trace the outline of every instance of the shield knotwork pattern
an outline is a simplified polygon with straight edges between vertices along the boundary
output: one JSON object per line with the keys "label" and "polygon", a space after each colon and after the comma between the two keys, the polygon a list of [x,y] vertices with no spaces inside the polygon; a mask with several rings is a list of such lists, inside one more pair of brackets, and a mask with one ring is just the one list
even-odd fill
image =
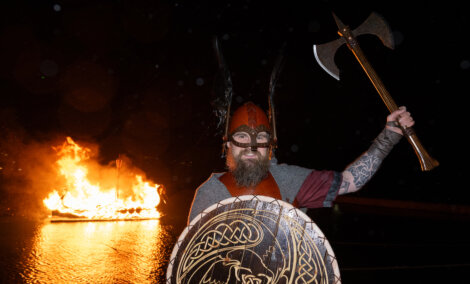
{"label": "shield knotwork pattern", "polygon": [[167,272],[167,283],[329,283],[341,283],[338,265],[332,249],[324,235],[312,220],[305,214],[288,203],[268,197],[262,196],[245,195],[224,200],[206,209],[188,225],[180,236],[173,250]]}

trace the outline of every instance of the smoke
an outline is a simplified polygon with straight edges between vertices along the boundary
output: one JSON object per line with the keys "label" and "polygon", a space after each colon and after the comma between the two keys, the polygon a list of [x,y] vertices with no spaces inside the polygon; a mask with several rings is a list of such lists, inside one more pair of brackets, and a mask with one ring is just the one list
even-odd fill
{"label": "smoke", "polygon": [[45,217],[47,213],[41,201],[48,195],[52,187],[59,182],[59,178],[56,173],[55,166],[56,154],[51,147],[58,139],[43,142],[29,141],[21,130],[14,131],[2,129],[0,145],[0,216],[16,216],[34,219]]}

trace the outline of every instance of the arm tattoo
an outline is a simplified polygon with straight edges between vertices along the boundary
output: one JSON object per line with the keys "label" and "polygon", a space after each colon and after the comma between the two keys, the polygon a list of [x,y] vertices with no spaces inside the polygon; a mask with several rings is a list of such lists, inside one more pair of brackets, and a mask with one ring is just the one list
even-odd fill
{"label": "arm tattoo", "polygon": [[354,184],[357,189],[361,188],[361,187],[368,182],[378,169],[383,160],[374,154],[370,154],[368,150],[367,152],[363,154],[360,158],[351,164],[346,170],[352,174]]}
{"label": "arm tattoo", "polygon": [[[385,158],[393,148],[401,139],[402,135],[389,130],[385,128],[374,141],[368,150],[355,161],[347,167],[345,171],[349,171],[352,175],[354,184],[357,190],[367,183],[377,171]],[[346,193],[350,183],[344,183],[345,193]]]}

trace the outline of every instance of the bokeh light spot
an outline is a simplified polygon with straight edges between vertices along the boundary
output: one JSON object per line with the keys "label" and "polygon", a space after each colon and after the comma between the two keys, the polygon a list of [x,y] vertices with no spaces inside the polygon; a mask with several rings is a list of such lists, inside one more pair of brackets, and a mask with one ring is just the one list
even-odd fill
{"label": "bokeh light spot", "polygon": [[464,69],[465,70],[470,68],[470,61],[468,60],[462,60],[460,64],[461,69]]}
{"label": "bokeh light spot", "polygon": [[196,81],[196,85],[199,86],[200,86],[204,85],[204,79],[202,78],[197,78]]}
{"label": "bokeh light spot", "polygon": [[294,143],[291,147],[291,151],[295,153],[298,152],[299,148],[299,146],[295,144]]}
{"label": "bokeh light spot", "polygon": [[43,60],[40,64],[40,72],[46,76],[51,77],[56,76],[58,72],[59,68],[57,64],[54,61],[46,59],[47,60]]}

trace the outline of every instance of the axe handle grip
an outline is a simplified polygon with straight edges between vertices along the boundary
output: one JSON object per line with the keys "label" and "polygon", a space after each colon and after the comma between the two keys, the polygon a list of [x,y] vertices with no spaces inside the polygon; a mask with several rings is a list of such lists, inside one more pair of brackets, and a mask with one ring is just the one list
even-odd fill
{"label": "axe handle grip", "polygon": [[402,127],[403,132],[408,141],[412,146],[415,153],[418,157],[420,162],[421,170],[424,171],[429,171],[433,169],[439,165],[439,162],[430,156],[426,150],[425,150],[420,141],[415,133],[413,128],[404,128]]}
{"label": "axe handle grip", "polygon": [[[362,51],[357,43],[353,44],[348,43],[348,47],[353,53],[374,86],[378,92],[381,98],[387,107],[390,112],[392,112],[398,109],[397,105],[372,67],[369,63]],[[408,141],[412,146],[415,152],[419,159],[422,171],[427,171],[431,170],[439,165],[439,162],[430,156],[423,146],[412,128],[407,128],[401,127],[403,132],[406,137]]]}

